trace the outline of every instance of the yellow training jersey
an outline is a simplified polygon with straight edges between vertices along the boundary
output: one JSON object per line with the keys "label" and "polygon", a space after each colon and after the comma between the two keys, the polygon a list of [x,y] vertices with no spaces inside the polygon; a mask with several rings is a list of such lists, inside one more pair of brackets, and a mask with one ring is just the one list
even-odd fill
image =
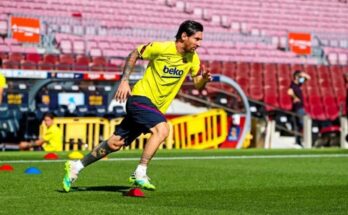
{"label": "yellow training jersey", "polygon": [[3,74],[1,72],[0,75],[0,88],[4,88],[6,85],[6,80]]}
{"label": "yellow training jersey", "polygon": [[166,111],[178,92],[188,73],[192,76],[195,76],[199,72],[200,62],[197,52],[181,54],[177,52],[174,40],[169,42],[153,42],[146,45],[140,45],[137,49],[142,59],[149,60],[149,63],[143,78],[136,83],[132,91],[132,95],[147,96],[157,108],[163,113]]}
{"label": "yellow training jersey", "polygon": [[43,139],[45,142],[43,145],[44,150],[49,152],[50,151],[62,151],[63,147],[62,133],[60,129],[57,125],[51,125],[46,131],[43,137]]}

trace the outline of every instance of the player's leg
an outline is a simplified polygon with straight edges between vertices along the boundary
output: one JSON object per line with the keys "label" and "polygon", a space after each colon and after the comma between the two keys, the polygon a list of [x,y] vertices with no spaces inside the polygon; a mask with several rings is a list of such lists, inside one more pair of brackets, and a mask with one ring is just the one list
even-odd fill
{"label": "player's leg", "polygon": [[150,130],[152,134],[151,135],[147,142],[142,154],[139,164],[136,169],[133,176],[131,176],[130,181],[139,186],[143,188],[151,190],[155,190],[155,186],[154,185],[150,183],[149,177],[147,175],[147,168],[149,163],[155,154],[159,147],[169,135],[169,127],[167,123],[166,122],[162,122],[150,129]]}
{"label": "player's leg", "polygon": [[84,168],[111,153],[117,151],[123,146],[125,142],[123,138],[121,136],[113,134],[107,141],[103,141],[88,154],[82,159],[77,161],[67,161],[65,164],[65,171],[66,173],[63,179],[63,187],[66,192],[69,192],[70,189],[72,184],[77,178],[80,171]]}
{"label": "player's leg", "polygon": [[63,187],[66,192],[69,192],[72,183],[76,180],[79,173],[82,169],[111,153],[119,150],[126,143],[128,143],[128,139],[130,134],[130,130],[132,126],[132,121],[127,115],[122,121],[120,125],[117,126],[114,133],[107,141],[103,141],[88,154],[82,159],[77,161],[67,161],[65,165],[65,169],[66,173],[63,180]]}
{"label": "player's leg", "polygon": [[152,133],[146,144],[139,164],[134,172],[129,179],[131,183],[147,189],[152,189],[156,188],[151,184],[149,182],[147,175],[147,167],[151,159],[155,154],[159,146],[164,140],[168,136],[169,130],[169,126],[167,125],[167,121],[165,117],[157,108],[151,101],[149,98],[142,96],[133,96],[128,98],[127,105],[127,114],[131,117],[133,126],[131,126],[129,138],[126,142],[126,145],[131,143],[139,134],[144,133]]}

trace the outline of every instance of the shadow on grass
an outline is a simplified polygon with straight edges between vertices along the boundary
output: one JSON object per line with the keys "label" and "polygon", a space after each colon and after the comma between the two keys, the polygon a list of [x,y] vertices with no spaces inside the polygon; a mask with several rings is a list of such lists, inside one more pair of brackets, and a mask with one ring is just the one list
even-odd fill
{"label": "shadow on grass", "polygon": [[[71,187],[70,193],[71,192],[81,192],[88,191],[105,192],[119,192],[123,194],[129,191],[132,187],[130,186],[82,186],[78,187]],[[67,193],[63,190],[55,190],[58,192],[63,193]]]}

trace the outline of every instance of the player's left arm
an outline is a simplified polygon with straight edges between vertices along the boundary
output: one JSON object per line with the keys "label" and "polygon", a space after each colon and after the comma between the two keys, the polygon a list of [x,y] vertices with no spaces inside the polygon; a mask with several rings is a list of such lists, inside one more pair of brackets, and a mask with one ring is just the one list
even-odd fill
{"label": "player's left arm", "polygon": [[204,66],[206,65],[202,65],[201,72],[201,73],[202,74],[191,77],[193,78],[194,87],[197,89],[203,89],[208,82],[212,80],[212,77],[209,69]]}

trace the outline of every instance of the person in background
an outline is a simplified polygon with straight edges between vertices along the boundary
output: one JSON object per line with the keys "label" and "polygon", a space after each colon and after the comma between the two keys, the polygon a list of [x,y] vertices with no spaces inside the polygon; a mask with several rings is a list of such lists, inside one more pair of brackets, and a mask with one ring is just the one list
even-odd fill
{"label": "person in background", "polygon": [[296,144],[302,146],[301,139],[301,135],[297,134],[302,132],[303,126],[303,118],[306,113],[305,112],[303,100],[303,95],[301,86],[308,80],[310,80],[310,76],[306,73],[302,71],[298,70],[296,70],[293,74],[293,79],[288,90],[288,95],[291,96],[292,100],[292,111],[298,115],[294,118],[294,130],[298,133],[294,136],[296,136]]}
{"label": "person in background", "polygon": [[50,152],[54,151],[59,152],[57,151],[62,151],[63,147],[63,144],[62,133],[60,129],[57,125],[54,124],[54,115],[51,113],[45,113],[43,119],[43,121],[47,128],[46,132],[44,133],[42,137],[37,140],[32,141],[28,142],[24,141],[20,142],[19,146],[20,150],[28,150],[41,147],[44,151]]}
{"label": "person in background", "polygon": [[[1,105],[3,101],[3,97],[4,89],[6,85],[6,80],[5,76],[1,73],[0,74],[0,103]],[[2,60],[0,57],[0,68],[2,68]]]}

